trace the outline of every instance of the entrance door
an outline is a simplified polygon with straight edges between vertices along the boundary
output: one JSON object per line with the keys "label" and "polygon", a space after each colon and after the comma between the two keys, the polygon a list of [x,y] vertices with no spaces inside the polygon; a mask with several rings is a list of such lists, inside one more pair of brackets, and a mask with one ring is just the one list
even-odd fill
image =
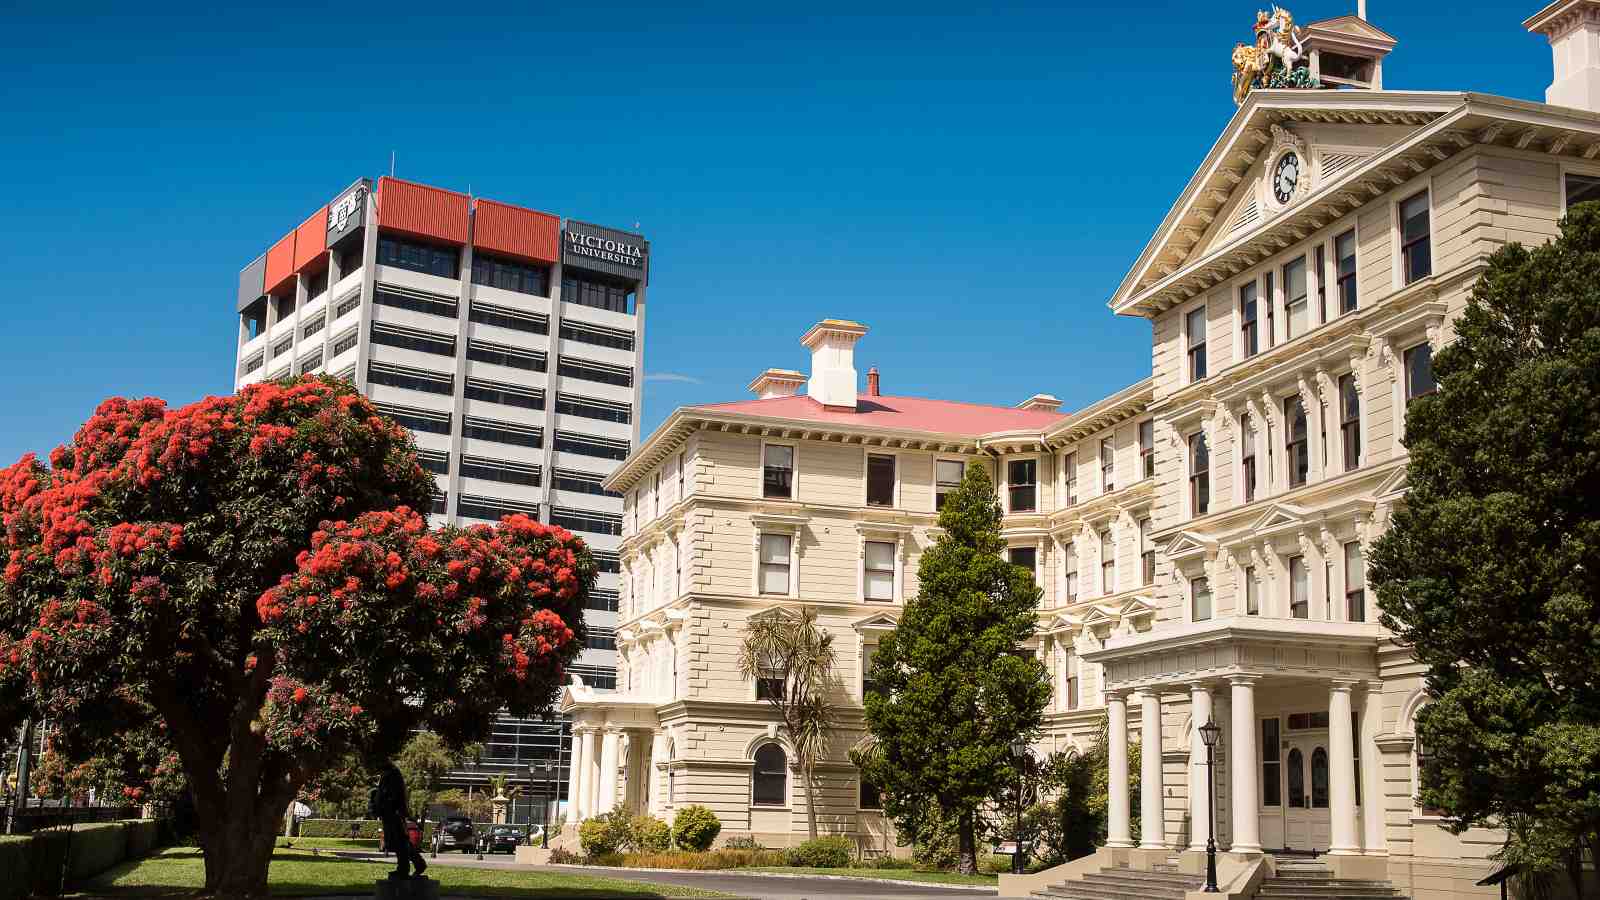
{"label": "entrance door", "polygon": [[1284,788],[1284,847],[1288,849],[1327,851],[1331,842],[1331,829],[1329,809],[1329,759],[1326,732],[1294,733],[1288,740],[1283,766]]}

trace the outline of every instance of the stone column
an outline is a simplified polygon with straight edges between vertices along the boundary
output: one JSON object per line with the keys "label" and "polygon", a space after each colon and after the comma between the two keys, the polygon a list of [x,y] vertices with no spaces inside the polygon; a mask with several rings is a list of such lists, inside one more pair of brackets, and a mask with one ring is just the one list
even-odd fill
{"label": "stone column", "polygon": [[604,729],[600,757],[600,768],[598,780],[598,788],[594,810],[596,814],[610,812],[617,804],[617,774],[622,733],[618,730],[608,726]]}
{"label": "stone column", "polygon": [[1328,708],[1329,720],[1329,793],[1331,824],[1331,839],[1329,853],[1333,855],[1360,854],[1355,798],[1354,751],[1351,695],[1353,681],[1337,680],[1330,683]]}
{"label": "stone column", "polygon": [[1140,850],[1167,850],[1164,838],[1164,801],[1162,749],[1162,724],[1159,692],[1154,687],[1137,692],[1141,698],[1141,831]]}
{"label": "stone column", "polygon": [[1257,853],[1261,851],[1259,832],[1259,805],[1257,772],[1260,767],[1253,690],[1258,677],[1251,675],[1238,675],[1230,678],[1231,731],[1229,736],[1230,766],[1232,777],[1232,799],[1231,818],[1233,829],[1232,852]]}
{"label": "stone column", "polygon": [[592,809],[594,754],[594,735],[592,729],[586,727],[575,731],[576,742],[572,776],[576,790],[571,796],[574,821],[580,822],[590,816]]}
{"label": "stone column", "polygon": [[670,762],[667,757],[667,735],[661,731],[656,731],[652,737],[648,759],[649,813],[659,818],[665,818],[666,801],[664,776],[658,768]]}
{"label": "stone column", "polygon": [[1212,721],[1212,696],[1210,686],[1202,681],[1190,684],[1191,720],[1189,782],[1188,791],[1191,824],[1189,850],[1205,851],[1210,825],[1210,770],[1207,764],[1207,751],[1199,728]]}
{"label": "stone column", "polygon": [[1131,816],[1128,763],[1128,736],[1126,696],[1123,692],[1107,690],[1104,695],[1108,714],[1109,757],[1108,762],[1109,799],[1107,848],[1129,848],[1134,846],[1130,829]]}
{"label": "stone column", "polygon": [[1382,681],[1368,681],[1366,686],[1361,713],[1360,741],[1359,754],[1361,759],[1363,847],[1366,854],[1387,853],[1387,847],[1383,817],[1384,799],[1382,777],[1382,763],[1375,738],[1382,728]]}

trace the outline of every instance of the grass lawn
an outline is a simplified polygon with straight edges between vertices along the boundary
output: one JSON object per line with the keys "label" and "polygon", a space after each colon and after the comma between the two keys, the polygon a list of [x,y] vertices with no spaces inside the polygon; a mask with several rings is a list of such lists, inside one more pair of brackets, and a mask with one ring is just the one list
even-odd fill
{"label": "grass lawn", "polygon": [[[728,897],[723,893],[576,874],[553,874],[432,865],[428,874],[439,881],[441,894],[513,898],[607,898]],[[313,856],[309,851],[280,849],[275,852],[269,875],[269,889],[274,896],[289,897],[337,895],[372,896],[375,882],[392,870],[392,864]],[[185,895],[204,884],[203,859],[196,848],[173,848],[143,860],[126,863],[78,887],[83,897],[159,897]]]}
{"label": "grass lawn", "polygon": [[742,871],[847,876],[852,877],[994,887],[998,884],[998,876],[981,874],[968,876],[950,872],[917,870],[913,869],[851,868],[766,867],[751,867],[724,871]]}
{"label": "grass lawn", "polygon": [[278,837],[276,845],[281,848],[288,846],[298,849],[315,848],[341,850],[377,850],[380,842],[376,839],[347,838],[291,837]]}

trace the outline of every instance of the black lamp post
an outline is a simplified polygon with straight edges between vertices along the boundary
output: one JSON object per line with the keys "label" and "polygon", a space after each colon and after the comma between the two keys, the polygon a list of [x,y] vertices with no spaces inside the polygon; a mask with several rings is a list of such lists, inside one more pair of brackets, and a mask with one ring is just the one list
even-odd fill
{"label": "black lamp post", "polygon": [[1218,892],[1216,869],[1216,851],[1214,818],[1215,814],[1214,751],[1220,737],[1221,728],[1209,719],[1206,724],[1200,727],[1199,731],[1206,750],[1208,807],[1207,866],[1206,884],[1203,889],[1206,892]]}
{"label": "black lamp post", "polygon": [[1010,750],[1018,765],[1018,775],[1014,838],[1015,844],[1012,865],[1012,874],[1022,874],[1023,866],[1023,848],[1021,819],[1023,811],[1023,797],[1025,786],[1025,771],[1024,766],[1027,759],[1028,747],[1027,741],[1019,737],[1010,744]]}
{"label": "black lamp post", "polygon": [[544,820],[542,824],[542,849],[548,849],[549,831],[551,823],[550,811],[555,794],[554,766],[547,757],[542,762],[529,764],[530,776],[542,775],[541,782],[545,787],[541,789],[541,800],[547,789],[550,795],[550,799],[545,799]]}

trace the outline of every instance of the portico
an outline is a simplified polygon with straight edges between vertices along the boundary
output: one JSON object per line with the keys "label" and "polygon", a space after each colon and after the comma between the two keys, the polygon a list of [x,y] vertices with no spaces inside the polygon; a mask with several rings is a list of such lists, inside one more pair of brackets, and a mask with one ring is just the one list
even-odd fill
{"label": "portico", "polygon": [[659,792],[653,789],[653,774],[668,761],[656,758],[670,745],[656,715],[656,703],[610,692],[598,692],[575,677],[562,693],[559,710],[573,717],[573,757],[568,785],[569,810],[568,822],[577,822],[622,806],[634,809],[659,809]]}
{"label": "portico", "polygon": [[[1375,715],[1381,696],[1376,654],[1382,636],[1378,625],[1274,619],[1246,616],[1194,623],[1146,633],[1116,635],[1084,658],[1105,666],[1110,749],[1108,844],[1152,854],[1204,853],[1209,826],[1206,753],[1198,728],[1211,720],[1224,728],[1215,763],[1215,830],[1218,848],[1240,855],[1279,850],[1316,851],[1334,857],[1382,857],[1386,855],[1379,814],[1363,816],[1361,797],[1379,797]],[[1128,825],[1132,814],[1127,761],[1132,740],[1140,745],[1140,826],[1136,846]],[[1370,870],[1359,858],[1342,864],[1333,858],[1331,864],[1350,873]],[[1129,732],[1130,705],[1138,708],[1137,738]],[[1175,756],[1184,761],[1181,776],[1170,765]]]}

